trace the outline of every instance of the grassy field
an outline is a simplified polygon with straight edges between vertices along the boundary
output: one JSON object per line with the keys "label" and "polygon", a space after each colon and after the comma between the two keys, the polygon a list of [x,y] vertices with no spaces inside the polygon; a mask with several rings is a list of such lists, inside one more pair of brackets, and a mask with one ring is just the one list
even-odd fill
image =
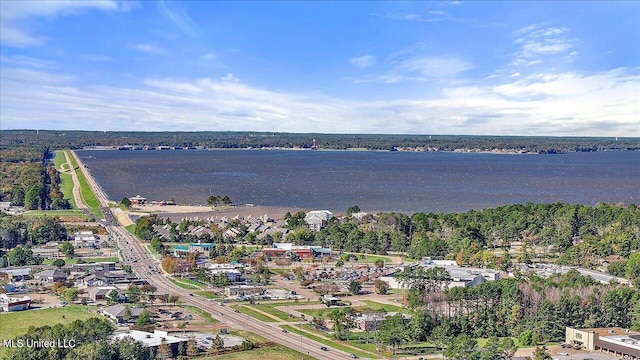
{"label": "grassy field", "polygon": [[280,327],[285,329],[292,333],[303,336],[310,339],[331,347],[344,351],[348,353],[353,353],[361,357],[369,358],[372,357],[376,357],[376,356],[367,352],[359,351],[350,347],[343,345],[342,342],[337,342],[336,340],[332,340],[326,339],[322,337],[311,334],[289,325],[284,325]]}
{"label": "grassy field", "polygon": [[[386,263],[391,263],[392,261],[391,257],[376,255],[369,255],[357,254],[353,253],[358,257],[358,260],[353,263],[356,264],[363,263],[372,264],[376,262],[376,261],[381,260]],[[352,253],[344,253],[342,256],[344,260],[345,256]],[[350,264],[352,263],[350,262],[346,262],[345,265]]]}
{"label": "grassy field", "polygon": [[357,308],[361,310],[364,309],[370,309],[374,311],[378,311],[383,310],[388,313],[391,312],[395,312],[408,313],[408,310],[401,307],[389,304],[385,304],[376,302],[369,300],[361,300],[368,305],[365,308],[361,307]]}
{"label": "grassy field", "polygon": [[261,311],[269,314],[285,321],[296,321],[297,317],[291,317],[285,312],[275,308],[285,306],[288,304],[291,310],[295,309],[295,303],[291,302],[291,303],[284,303],[280,302],[278,303],[261,303],[258,305],[252,305],[256,308]]}
{"label": "grassy field", "polygon": [[210,291],[196,291],[195,294],[199,295],[208,299],[216,299],[220,297],[219,295]]}
{"label": "grassy field", "polygon": [[80,186],[80,190],[82,199],[89,209],[89,211],[97,217],[102,219],[103,215],[101,209],[101,205],[97,198],[93,192],[83,172],[79,169],[78,164],[73,156],[70,153],[69,156],[73,167],[77,175]]}
{"label": "grassy field", "polygon": [[71,217],[76,218],[81,217],[85,218],[86,217],[81,210],[31,210],[21,214],[27,217],[32,216],[30,217],[41,216],[54,216],[62,218],[67,217]]}
{"label": "grassy field", "polygon": [[173,279],[169,279],[171,282],[180,287],[187,290],[196,290],[200,289],[200,287],[189,283],[187,279],[181,279],[177,280]]}
{"label": "grassy field", "polygon": [[127,231],[128,231],[133,235],[135,235],[135,231],[136,225],[134,224],[130,224],[132,225],[129,225],[125,227]]}
{"label": "grassy field", "polygon": [[277,322],[277,320],[270,317],[254,310],[248,307],[240,305],[234,305],[236,306],[231,306],[232,309],[237,310],[246,315],[248,315],[257,319],[258,320],[265,322]]}
{"label": "grassy field", "polygon": [[203,360],[267,360],[265,359],[274,360],[301,360],[299,359],[311,360],[316,358],[314,358],[283,346],[277,345],[276,346],[264,347],[248,351],[238,352],[230,354],[197,358]]}
{"label": "grassy field", "polygon": [[[76,305],[68,305],[70,306],[38,310],[31,310],[16,312],[4,313],[0,314],[0,325],[1,333],[0,340],[5,339],[11,339],[25,334],[30,326],[39,327],[46,325],[53,325],[59,323],[67,324],[77,320],[84,320],[93,317],[99,316],[84,309],[84,307]],[[6,354],[6,348],[0,346],[0,358],[4,358]]]}
{"label": "grassy field", "polygon": [[[74,209],[77,209],[77,205],[73,196],[73,184],[72,175],[65,173],[60,173],[60,178],[61,182],[60,185],[60,189],[64,195],[64,198],[68,200]],[[62,167],[64,163],[66,168],[70,167],[66,163],[66,158],[63,151],[56,151],[54,161],[55,167],[60,171]]]}
{"label": "grassy field", "polygon": [[212,317],[210,313],[203,310],[197,307],[193,306],[189,306],[185,305],[184,308],[195,314],[204,318],[207,323],[211,324],[215,324],[219,322],[219,321]]}

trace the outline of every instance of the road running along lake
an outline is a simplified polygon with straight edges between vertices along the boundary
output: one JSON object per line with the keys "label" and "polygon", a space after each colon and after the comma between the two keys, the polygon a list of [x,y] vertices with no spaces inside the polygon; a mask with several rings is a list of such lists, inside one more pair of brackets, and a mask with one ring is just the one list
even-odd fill
{"label": "road running along lake", "polygon": [[594,205],[598,202],[640,204],[640,151],[611,151],[546,155],[530,155],[436,152],[320,151],[268,150],[169,150],[137,151],[76,151],[111,199],[116,200],[139,194],[151,200],[167,200],[173,197],[178,204],[204,205],[209,194],[227,195],[237,204],[250,203],[258,205],[305,209],[326,209],[342,214],[349,205],[358,205],[363,211],[434,212],[459,212],[516,203],[541,203],[564,202]]}

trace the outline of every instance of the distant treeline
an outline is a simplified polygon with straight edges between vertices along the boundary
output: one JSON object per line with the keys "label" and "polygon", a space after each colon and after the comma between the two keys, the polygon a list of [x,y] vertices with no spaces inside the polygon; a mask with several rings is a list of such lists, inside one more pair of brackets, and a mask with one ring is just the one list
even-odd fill
{"label": "distant treeline", "polygon": [[463,151],[499,151],[541,153],[556,153],[582,151],[621,150],[640,150],[640,138],[586,137],[548,137],[417,135],[360,134],[278,133],[252,132],[124,132],[25,130],[2,130],[0,134],[0,150],[18,146],[41,146],[45,144],[54,150],[63,149],[78,149],[87,146],[118,146],[135,145],[155,147],[163,146],[181,148],[293,148],[346,149],[357,148],[373,150]]}

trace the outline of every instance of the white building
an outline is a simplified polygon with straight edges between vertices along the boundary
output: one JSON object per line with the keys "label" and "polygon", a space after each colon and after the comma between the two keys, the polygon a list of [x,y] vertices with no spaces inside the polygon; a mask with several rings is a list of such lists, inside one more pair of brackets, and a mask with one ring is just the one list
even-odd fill
{"label": "white building", "polygon": [[[404,271],[407,267],[418,266],[425,268],[432,268],[437,267],[444,268],[448,273],[450,278],[446,285],[450,289],[456,287],[469,287],[478,285],[488,281],[495,281],[500,279],[500,275],[499,271],[491,269],[481,269],[475,268],[459,267],[455,261],[451,260],[430,260],[430,259],[419,263],[409,264],[399,267],[400,271]],[[396,289],[404,288],[407,286],[392,275],[380,277],[380,280],[387,282],[391,288]]]}
{"label": "white building", "polygon": [[307,213],[305,217],[305,221],[308,225],[309,229],[314,231],[318,231],[325,227],[330,219],[333,218],[333,214],[327,210],[320,210],[316,211],[311,211]]}
{"label": "white building", "polygon": [[28,296],[24,296],[22,299],[9,297],[5,294],[3,292],[0,296],[0,307],[1,311],[6,312],[17,311],[29,309],[31,302],[31,298]]}
{"label": "white building", "polygon": [[180,337],[171,336],[165,331],[156,330],[152,333],[134,330],[130,330],[122,332],[115,332],[111,337],[112,340],[120,340],[129,337],[136,341],[140,342],[147,348],[158,349],[160,346],[165,345],[171,349],[172,357],[178,356],[178,347],[180,343],[189,341]]}
{"label": "white building", "polygon": [[74,247],[79,248],[95,248],[99,247],[100,243],[100,237],[92,232],[90,231],[78,231],[74,233]]}
{"label": "white building", "polygon": [[237,269],[235,265],[231,264],[211,264],[207,267],[212,276],[215,277],[222,275],[226,275],[232,282],[238,282],[242,281],[242,273]]}

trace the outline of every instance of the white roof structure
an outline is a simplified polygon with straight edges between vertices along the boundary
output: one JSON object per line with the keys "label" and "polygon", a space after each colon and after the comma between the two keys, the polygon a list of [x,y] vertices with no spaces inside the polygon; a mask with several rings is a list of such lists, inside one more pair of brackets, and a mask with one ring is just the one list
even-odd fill
{"label": "white roof structure", "polygon": [[184,339],[173,336],[168,335],[168,333],[164,331],[154,330],[154,332],[152,333],[134,330],[129,330],[122,332],[117,332],[112,335],[112,340],[120,340],[126,337],[130,337],[135,340],[143,343],[145,347],[157,347],[163,344],[171,344],[183,342],[187,342],[187,339]]}

